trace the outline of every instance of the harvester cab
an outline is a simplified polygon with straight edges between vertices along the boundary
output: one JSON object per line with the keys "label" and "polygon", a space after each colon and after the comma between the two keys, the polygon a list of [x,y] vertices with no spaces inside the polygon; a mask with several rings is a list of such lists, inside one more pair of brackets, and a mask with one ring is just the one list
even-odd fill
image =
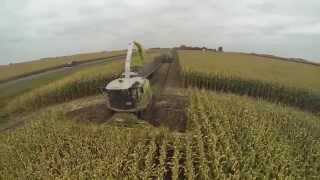
{"label": "harvester cab", "polygon": [[[134,48],[137,48],[135,57],[134,57],[136,61],[141,61],[135,64],[143,65],[143,59],[144,57],[142,47],[139,43],[135,42],[130,42],[127,53],[125,64],[125,71],[119,78],[112,81],[105,86],[104,90],[107,96],[107,107],[112,110],[118,112],[138,112],[143,110],[147,108],[150,103],[152,99],[152,93],[150,85],[149,80],[141,75],[137,72],[131,71],[132,60],[132,56]],[[136,69],[140,67],[136,65]]]}

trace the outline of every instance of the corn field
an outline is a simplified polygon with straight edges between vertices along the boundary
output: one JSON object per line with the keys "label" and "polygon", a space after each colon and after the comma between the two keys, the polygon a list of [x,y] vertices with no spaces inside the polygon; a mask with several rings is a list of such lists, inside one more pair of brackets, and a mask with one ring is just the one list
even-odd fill
{"label": "corn field", "polygon": [[133,128],[120,127],[109,124],[83,124],[70,121],[61,113],[54,111],[49,111],[43,114],[26,126],[15,131],[0,135],[0,179],[13,179],[21,177],[28,179],[122,179],[259,179],[319,179],[320,169],[320,132],[319,117],[285,107],[234,95],[227,95],[204,91],[190,90],[189,106],[187,110],[188,118],[188,126],[185,133],[172,132],[164,128],[156,128],[149,125]]}
{"label": "corn field", "polygon": [[258,80],[248,80],[240,78],[217,73],[208,73],[196,71],[193,71],[189,69],[183,69],[181,74],[182,74],[183,83],[184,87],[194,87],[213,90],[217,91],[237,94],[242,95],[250,96],[258,98],[262,98],[272,102],[284,104],[297,107],[302,109],[316,113],[320,113],[320,94],[313,92],[297,88],[289,87],[284,86],[280,84],[266,82]]}
{"label": "corn field", "polygon": [[269,58],[258,57],[253,55],[247,55],[239,53],[233,53],[229,52],[221,53],[194,51],[178,51],[179,56],[182,67],[193,71],[209,73],[216,73],[222,75],[227,75],[227,77],[237,77],[246,80],[257,80],[274,84],[279,84],[290,87],[305,89],[315,92],[320,92],[320,67],[314,65],[285,61]]}
{"label": "corn field", "polygon": [[[297,112],[285,107],[274,105],[261,101],[256,102],[248,99],[232,95],[225,95],[202,91],[194,93],[191,97],[191,101],[188,114],[189,114],[188,124],[189,130],[195,133],[199,143],[199,163],[202,163],[201,179],[222,179],[226,178],[245,179],[251,179],[255,177],[259,177],[269,179],[302,179],[319,178],[320,166],[320,144],[319,117],[313,116],[307,113]],[[202,150],[204,155],[200,156]]]}
{"label": "corn field", "polygon": [[[319,112],[320,100],[317,94],[302,90],[263,81],[245,79],[218,73],[199,72],[184,68],[176,70],[182,75],[183,86],[215,90],[216,92],[194,89],[189,89],[184,92],[188,99],[188,105],[186,109],[187,121],[187,126],[183,133],[172,131],[164,127],[155,127],[147,123],[138,123],[140,126],[128,126],[121,121],[111,121],[103,124],[76,122],[56,107],[51,107],[38,113],[36,117],[31,117],[23,127],[0,134],[0,179],[152,179],[320,179],[320,117],[310,113],[301,111],[281,104],[287,104],[315,112]],[[115,62],[98,68],[85,70],[12,99],[6,107],[7,112],[31,111],[42,107],[98,93],[100,87],[121,73],[123,64],[119,62]],[[173,51],[173,58],[179,58],[177,52]],[[230,95],[223,92],[239,94],[244,96]],[[272,104],[261,99],[277,102]],[[254,99],[246,96],[259,97]]]}
{"label": "corn field", "polygon": [[[136,179],[158,177],[165,177],[168,173],[168,168],[171,168],[170,160],[174,158],[168,154],[168,149],[174,146],[169,144],[175,140],[174,136],[165,129],[157,129],[150,126],[146,126],[139,128],[127,128],[108,125],[86,124],[81,124],[69,121],[59,113],[47,112],[25,127],[7,135],[0,134],[0,179],[14,179],[22,177],[29,179],[39,178],[42,179],[62,178],[75,179],[95,179],[99,178],[116,179],[123,178]],[[174,167],[178,164],[172,164]]]}
{"label": "corn field", "polygon": [[320,82],[319,78],[320,68],[316,66],[289,62],[285,62],[277,60],[263,59],[247,55],[243,55],[235,53],[204,53],[197,51],[179,51],[177,58],[181,64],[181,74],[184,87],[193,87],[213,90],[217,91],[249,96],[264,99],[275,103],[279,103],[292,106],[318,114],[320,113]]}
{"label": "corn field", "polygon": [[95,94],[99,92],[99,87],[104,86],[107,82],[112,80],[120,74],[122,70],[123,63],[119,62],[112,62],[103,66],[85,70],[78,72],[72,75],[39,88],[23,94],[13,99],[9,102],[5,108],[7,112],[14,112],[29,111],[37,109],[41,107],[53,104],[67,101],[81,97],[90,95]]}

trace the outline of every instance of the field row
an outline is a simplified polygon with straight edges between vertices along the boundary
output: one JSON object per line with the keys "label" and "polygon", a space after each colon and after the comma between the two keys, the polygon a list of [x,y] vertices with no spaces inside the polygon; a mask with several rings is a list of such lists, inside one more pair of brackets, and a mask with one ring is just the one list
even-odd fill
{"label": "field row", "polygon": [[208,89],[223,92],[225,92],[265,99],[266,100],[276,103],[280,103],[300,108],[307,111],[313,112],[317,114],[320,113],[320,93],[316,93],[302,89],[289,87],[279,84],[272,83],[256,80],[248,80],[241,78],[229,76],[221,74],[213,73],[205,73],[183,69],[181,74],[182,74],[183,83],[184,87],[194,87]]}

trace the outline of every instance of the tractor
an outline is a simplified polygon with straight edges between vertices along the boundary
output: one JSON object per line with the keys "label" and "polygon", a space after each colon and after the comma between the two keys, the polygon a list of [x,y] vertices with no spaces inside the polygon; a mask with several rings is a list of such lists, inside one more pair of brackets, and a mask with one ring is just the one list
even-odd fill
{"label": "tractor", "polygon": [[[125,62],[125,70],[120,77],[110,82],[104,87],[103,91],[107,98],[107,107],[111,110],[117,112],[128,112],[137,113],[141,112],[149,106],[152,100],[152,92],[149,80],[145,77],[140,74],[139,71],[142,67],[144,63],[144,54],[142,46],[134,41],[129,43],[127,54]],[[133,53],[134,53],[134,57],[132,57]],[[135,52],[133,51],[135,47]]]}

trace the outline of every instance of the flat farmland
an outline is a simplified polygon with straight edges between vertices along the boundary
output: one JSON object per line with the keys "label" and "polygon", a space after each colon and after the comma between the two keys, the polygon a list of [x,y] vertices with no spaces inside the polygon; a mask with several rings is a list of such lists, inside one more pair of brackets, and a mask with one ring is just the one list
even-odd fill
{"label": "flat farmland", "polygon": [[[319,115],[320,100],[318,95],[292,88],[282,87],[283,82],[275,80],[271,75],[264,80],[258,72],[251,72],[252,77],[245,76],[245,70],[250,70],[249,63],[240,63],[236,66],[229,67],[228,60],[223,59],[225,63],[211,64],[212,57],[202,61],[199,54],[189,63],[176,52],[172,51],[173,62],[163,64],[150,80],[153,89],[160,91],[152,101],[152,107],[146,109],[151,116],[137,116],[131,113],[113,113],[107,106],[104,98],[99,89],[119,75],[123,70],[123,61],[102,61],[90,67],[86,63],[84,69],[64,76],[59,72],[53,80],[40,78],[39,87],[18,94],[10,99],[0,112],[0,179],[18,179],[23,176],[29,179],[161,179],[319,179],[320,146]],[[265,73],[270,71],[271,67],[263,65],[251,65],[253,69],[258,68]],[[150,62],[159,52],[146,53],[146,62]],[[227,68],[242,69],[230,72]],[[195,60],[203,66],[192,64]],[[228,52],[215,55],[228,55]],[[183,66],[181,70],[178,59]],[[305,88],[297,85],[291,87]],[[162,90],[170,87],[170,91]],[[70,68],[80,68],[81,65]]]}

